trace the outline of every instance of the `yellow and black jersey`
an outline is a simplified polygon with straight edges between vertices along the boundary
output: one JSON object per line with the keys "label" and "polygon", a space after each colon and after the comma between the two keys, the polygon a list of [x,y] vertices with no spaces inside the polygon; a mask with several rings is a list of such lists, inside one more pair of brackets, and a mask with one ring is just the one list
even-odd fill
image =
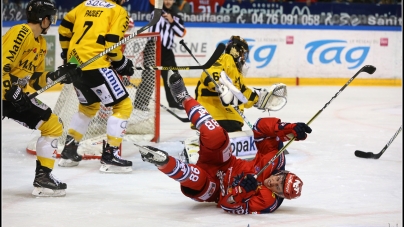
{"label": "yellow and black jersey", "polygon": [[28,84],[37,91],[46,85],[46,74],[49,72],[45,72],[45,56],[47,51],[46,40],[41,36],[35,38],[32,29],[26,24],[19,24],[21,25],[16,25],[9,29],[6,34],[2,38],[2,90],[3,94],[2,98],[4,101],[4,92],[8,90],[13,84],[18,85],[26,92]]}
{"label": "yellow and black jersey", "polygon": [[[81,64],[87,61],[118,42],[123,38],[129,24],[129,19],[127,11],[120,5],[110,0],[92,0],[90,1],[85,1],[67,13],[63,19],[58,30],[59,34],[59,40],[63,51],[66,55],[69,62]],[[118,47],[96,61],[87,66],[82,70],[91,70],[110,66],[110,60],[115,61],[119,61],[123,58],[121,47]]]}
{"label": "yellow and black jersey", "polygon": [[[212,116],[216,120],[232,120],[237,121],[243,123],[243,119],[237,112],[234,108],[230,106],[226,107],[223,106],[219,97],[219,95],[216,91],[215,86],[208,75],[204,72],[203,72],[197,84],[195,91],[195,99],[203,105]],[[221,71],[225,71],[232,80],[234,86],[240,90],[249,101],[245,104],[239,105],[239,109],[242,111],[246,108],[252,107],[258,100],[258,95],[245,85],[243,79],[243,75],[239,72],[235,63],[232,56],[228,54],[222,54],[218,60],[207,71],[213,78],[218,84],[220,84],[219,80]]]}

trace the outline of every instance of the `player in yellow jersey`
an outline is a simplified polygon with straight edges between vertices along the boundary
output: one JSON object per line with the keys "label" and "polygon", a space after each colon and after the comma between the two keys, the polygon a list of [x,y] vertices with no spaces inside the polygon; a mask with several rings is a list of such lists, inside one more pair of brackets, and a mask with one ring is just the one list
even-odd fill
{"label": "player in yellow jersey", "polygon": [[[244,83],[245,63],[248,57],[249,49],[247,42],[239,36],[231,36],[231,37],[227,44],[225,51],[211,68],[207,69],[209,76],[204,72],[202,74],[195,90],[195,99],[204,106],[217,122],[228,132],[232,132],[241,131],[244,123],[243,119],[237,111],[228,103],[222,102],[211,77],[220,85],[222,82],[231,81],[236,89],[242,92],[245,97],[247,102],[243,104],[237,102],[240,111],[253,106],[260,108],[265,106],[268,99],[264,100],[263,98],[267,96],[268,92],[266,89],[251,89]],[[223,78],[220,83],[219,80],[224,72],[229,77]],[[221,94],[223,99],[225,94]]]}
{"label": "player in yellow jersey", "polygon": [[[131,114],[133,107],[127,91],[120,79],[119,75],[133,76],[134,72],[132,61],[123,55],[120,46],[82,69],[83,73],[82,79],[73,83],[79,102],[79,110],[71,119],[65,146],[62,152],[59,166],[69,167],[78,165],[82,158],[77,152],[78,145],[85,134],[92,119],[100,108],[101,101],[107,107],[112,107],[113,114],[107,119],[107,137],[104,143],[100,171],[120,173],[132,171],[132,162],[121,158],[118,152],[126,130],[127,121]],[[83,2],[74,8],[65,15],[59,28],[59,39],[62,50],[62,56],[66,61],[81,64],[89,60],[120,41],[123,37],[129,25],[129,19],[127,11],[121,6],[126,0],[89,0]]]}
{"label": "player in yellow jersey", "polygon": [[41,34],[46,34],[52,24],[56,22],[57,11],[53,3],[48,0],[33,0],[28,3],[26,10],[27,16],[27,23],[16,25],[9,29],[6,34],[2,37],[2,104],[3,108],[2,117],[7,117],[28,128],[40,130],[42,135],[37,140],[36,151],[37,157],[35,178],[33,183],[34,187],[32,194],[36,196],[64,196],[67,185],[56,179],[51,173],[54,166],[55,160],[54,152],[56,151],[58,142],[58,137],[62,135],[63,127],[62,123],[58,116],[52,113],[52,111],[46,104],[35,98],[29,99],[26,93],[28,85],[36,90],[38,90],[62,76],[66,74],[66,78],[60,83],[70,83],[81,76],[81,71],[75,64],[68,64],[60,66],[55,72],[45,72],[45,57],[47,50],[47,46],[46,41]]}

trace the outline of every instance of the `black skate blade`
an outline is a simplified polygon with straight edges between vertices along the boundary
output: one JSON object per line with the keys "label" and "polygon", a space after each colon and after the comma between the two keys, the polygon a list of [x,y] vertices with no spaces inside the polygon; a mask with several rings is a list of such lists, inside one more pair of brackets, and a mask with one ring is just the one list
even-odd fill
{"label": "black skate blade", "polygon": [[374,156],[375,155],[371,152],[365,152],[358,150],[355,151],[355,155],[356,157],[365,158],[373,158]]}

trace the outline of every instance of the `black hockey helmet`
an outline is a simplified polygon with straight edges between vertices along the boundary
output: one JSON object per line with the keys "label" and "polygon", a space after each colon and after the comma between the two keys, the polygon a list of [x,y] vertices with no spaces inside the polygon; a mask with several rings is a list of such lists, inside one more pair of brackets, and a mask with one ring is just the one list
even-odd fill
{"label": "black hockey helmet", "polygon": [[232,35],[226,46],[225,53],[232,55],[239,71],[240,72],[242,72],[242,68],[248,58],[249,50],[248,44],[244,39],[239,36],[236,36]]}
{"label": "black hockey helmet", "polygon": [[26,10],[27,19],[28,23],[41,23],[44,18],[48,17],[51,22],[51,24],[55,24],[57,20],[57,10],[54,3],[52,1],[48,0],[31,0],[28,4]]}

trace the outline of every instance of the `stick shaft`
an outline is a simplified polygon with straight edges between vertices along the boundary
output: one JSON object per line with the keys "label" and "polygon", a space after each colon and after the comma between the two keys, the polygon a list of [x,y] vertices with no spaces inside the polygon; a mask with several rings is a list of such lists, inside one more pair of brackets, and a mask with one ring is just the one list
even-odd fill
{"label": "stick shaft", "polygon": [[[309,121],[306,125],[310,125],[322,112],[344,89],[362,72],[366,72],[370,74],[373,74],[376,69],[374,66],[368,65],[366,65],[360,69],[354,76],[350,78],[344,86],[332,97],[330,101],[325,104],[323,108],[318,111]],[[280,149],[272,159],[255,175],[255,179],[256,178],[269,166],[275,161],[275,159],[279,157],[282,153],[295,139],[295,137],[294,137],[284,146]]]}
{"label": "stick shaft", "polygon": [[[235,106],[233,107],[236,111],[243,119],[246,124],[252,129],[253,129],[253,127],[252,125],[238,107],[239,106]],[[200,66],[200,64],[198,60],[197,60],[191,51],[182,39],[180,42],[180,43],[187,51]],[[219,86],[212,76],[208,73],[206,69],[203,69],[203,70],[213,82],[219,94],[220,94],[220,91]]]}
{"label": "stick shaft", "polygon": [[[87,66],[100,58],[116,48],[128,42],[128,41],[157,23],[159,20],[161,16],[163,4],[163,0],[155,0],[155,4],[154,15],[151,21],[146,25],[130,35],[121,40],[117,43],[106,49],[100,53],[79,66],[81,69]],[[63,76],[52,82],[41,89],[29,95],[29,99],[35,98],[37,96],[55,85],[65,79],[66,75],[63,75]]]}

